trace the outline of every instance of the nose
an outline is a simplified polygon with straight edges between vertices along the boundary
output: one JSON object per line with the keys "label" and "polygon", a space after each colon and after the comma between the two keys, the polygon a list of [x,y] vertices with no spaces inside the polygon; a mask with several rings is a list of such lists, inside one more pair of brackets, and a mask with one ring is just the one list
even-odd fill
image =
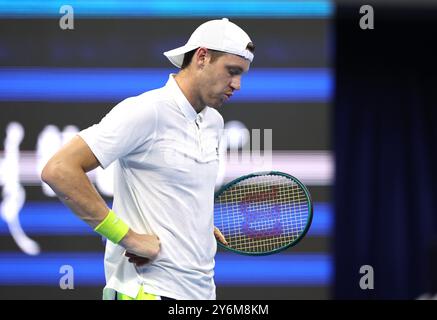
{"label": "nose", "polygon": [[241,76],[236,76],[235,78],[234,76],[231,82],[231,85],[230,85],[233,89],[234,90],[240,90],[241,86]]}

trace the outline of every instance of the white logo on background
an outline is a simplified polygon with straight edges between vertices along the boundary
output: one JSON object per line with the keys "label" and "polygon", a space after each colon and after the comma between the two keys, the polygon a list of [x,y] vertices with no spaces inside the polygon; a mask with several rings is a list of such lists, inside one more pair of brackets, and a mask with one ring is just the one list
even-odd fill
{"label": "white logo on background", "polygon": [[0,205],[0,210],[1,216],[6,223],[13,238],[21,250],[27,254],[32,255],[36,255],[40,253],[40,248],[37,242],[29,238],[23,230],[19,220],[19,214],[25,202],[26,193],[20,182],[19,161],[19,147],[24,137],[24,130],[21,124],[13,122],[6,127],[6,137],[4,143],[4,158],[1,164],[1,172],[0,181],[3,186],[3,200]]}
{"label": "white logo on background", "polygon": [[[216,183],[217,186],[222,185],[226,171],[226,166],[236,166],[247,169],[249,172],[262,171],[271,171],[273,158],[272,133],[272,129],[252,129],[250,132],[243,122],[233,120],[226,123],[220,135],[219,156],[219,168]],[[263,147],[261,147],[261,141],[263,141]]]}
{"label": "white logo on background", "polygon": [[74,11],[72,6],[70,5],[64,5],[60,8],[59,13],[65,14],[60,18],[59,23],[59,25],[62,30],[68,30],[66,29],[73,30],[74,28]]}
{"label": "white logo on background", "polygon": [[71,289],[69,290],[74,289],[74,270],[72,266],[68,265],[62,265],[60,268],[59,273],[64,275],[60,278],[59,283],[59,285],[62,290]]}
{"label": "white logo on background", "polygon": [[368,5],[364,5],[360,7],[360,13],[365,13],[365,15],[361,17],[359,22],[360,28],[364,30],[369,29],[374,29],[374,11],[372,6]]}
{"label": "white logo on background", "polygon": [[360,279],[359,285],[362,290],[373,289],[374,289],[374,271],[372,266],[368,265],[362,265],[360,269],[359,274],[364,274]]}

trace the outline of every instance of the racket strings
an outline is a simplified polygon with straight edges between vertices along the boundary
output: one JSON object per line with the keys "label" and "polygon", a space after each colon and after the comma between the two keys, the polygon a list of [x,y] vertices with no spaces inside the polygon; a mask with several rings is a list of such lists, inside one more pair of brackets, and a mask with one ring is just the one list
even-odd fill
{"label": "racket strings", "polygon": [[216,201],[218,205],[216,211],[216,225],[222,232],[232,249],[251,253],[256,253],[273,251],[285,246],[298,239],[307,226],[309,215],[308,197],[299,184],[288,178],[276,175],[266,175],[264,176],[255,176],[241,181],[222,193]]}

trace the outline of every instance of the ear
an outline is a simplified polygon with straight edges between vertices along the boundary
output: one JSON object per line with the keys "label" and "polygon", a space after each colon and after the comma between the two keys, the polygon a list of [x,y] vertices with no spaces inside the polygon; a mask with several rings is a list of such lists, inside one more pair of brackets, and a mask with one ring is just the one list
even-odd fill
{"label": "ear", "polygon": [[205,65],[210,59],[210,54],[207,48],[203,47],[199,47],[201,48],[198,48],[195,54],[195,62],[197,67],[201,69],[205,66]]}

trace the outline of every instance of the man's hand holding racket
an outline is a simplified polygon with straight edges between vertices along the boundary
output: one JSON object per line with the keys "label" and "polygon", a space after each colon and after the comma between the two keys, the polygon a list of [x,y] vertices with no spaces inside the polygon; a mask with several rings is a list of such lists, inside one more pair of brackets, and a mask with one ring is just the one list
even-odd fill
{"label": "man's hand holding racket", "polygon": [[214,234],[217,241],[226,246],[228,245],[228,243],[225,238],[223,234],[221,232],[217,227],[214,227]]}

